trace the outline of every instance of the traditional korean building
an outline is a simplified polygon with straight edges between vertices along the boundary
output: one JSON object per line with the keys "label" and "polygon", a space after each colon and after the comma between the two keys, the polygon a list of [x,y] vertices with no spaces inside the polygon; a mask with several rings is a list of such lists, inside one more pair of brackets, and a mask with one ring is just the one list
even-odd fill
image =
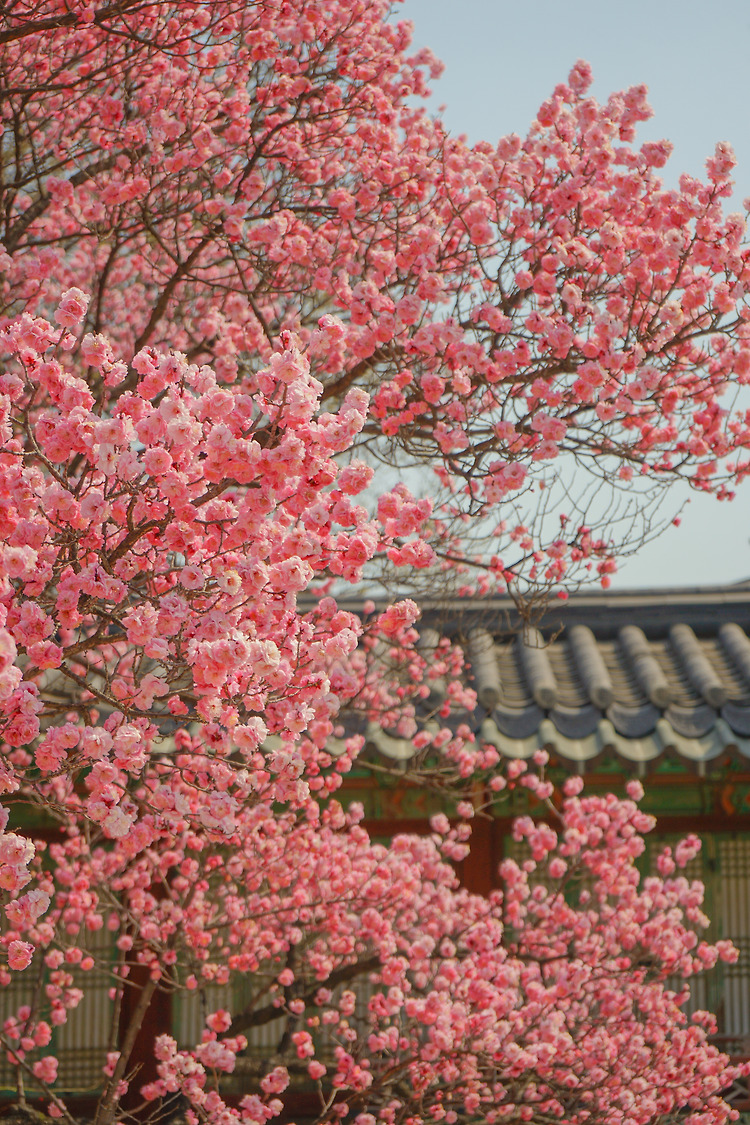
{"label": "traditional korean building", "polygon": [[[720,1044],[733,1056],[750,1056],[750,582],[731,587],[581,594],[550,606],[536,625],[521,620],[510,602],[500,599],[442,605],[424,604],[420,628],[426,650],[439,630],[463,646],[469,663],[468,677],[477,694],[478,708],[453,720],[468,723],[480,741],[493,744],[504,758],[530,759],[538,748],[548,751],[550,776],[558,781],[572,773],[582,775],[588,790],[620,792],[629,778],[639,778],[645,787],[644,809],[657,817],[643,861],[645,871],[659,848],[693,831],[703,840],[702,852],[685,873],[704,882],[711,938],[731,938],[739,950],[739,962],[713,971],[693,987],[692,1007],[710,1009],[718,1015]],[[398,830],[423,831],[434,800],[421,789],[362,775],[348,779],[346,791],[364,802],[371,832],[387,836]],[[514,814],[526,810],[525,797],[511,794],[490,820],[476,820],[470,856],[463,865],[462,878],[468,887],[483,893],[497,884],[497,863],[517,847],[509,834]],[[369,754],[401,765],[406,777],[413,750],[409,742],[370,725],[367,733]],[[734,1091],[735,1104],[750,1109],[747,1089]]]}
{"label": "traditional korean building", "polygon": [[[719,1022],[719,1044],[734,1057],[750,1057],[750,582],[735,587],[581,594],[551,605],[535,624],[522,620],[508,599],[423,603],[419,625],[421,650],[428,661],[441,634],[463,647],[467,659],[466,682],[476,690],[478,706],[445,722],[468,725],[482,742],[493,744],[504,758],[529,759],[540,748],[550,753],[549,775],[558,782],[572,773],[582,775],[588,790],[618,792],[635,776],[645,787],[644,809],[657,817],[642,864],[647,871],[658,848],[692,831],[701,837],[704,848],[685,873],[706,884],[706,912],[711,919],[710,938],[731,938],[739,949],[739,962],[716,969],[696,984],[691,1006],[715,1011]],[[362,762],[345,778],[343,800],[363,802],[369,833],[384,840],[403,831],[429,832],[429,816],[441,808],[440,797],[408,780],[415,753],[412,741],[370,722]],[[96,1030],[107,1026],[107,981],[92,989],[85,996],[86,1018],[57,1033],[62,1085],[85,1096],[99,1080],[101,1049]],[[470,852],[459,873],[466,886],[482,894],[497,885],[497,868],[503,856],[517,854],[510,832],[513,816],[528,810],[526,791],[515,791],[488,818],[476,818]],[[152,1013],[151,1027],[170,1028],[186,1044],[199,1036],[203,1013],[195,1002],[176,999]],[[251,1051],[257,1056],[273,1049],[274,1024],[250,1033]],[[738,1108],[750,1111],[748,1089],[736,1089],[731,1096]],[[437,683],[428,707],[434,707],[446,685]],[[10,1081],[10,1068],[2,1065],[0,1084]],[[242,1083],[241,1068],[236,1077],[238,1094]]]}

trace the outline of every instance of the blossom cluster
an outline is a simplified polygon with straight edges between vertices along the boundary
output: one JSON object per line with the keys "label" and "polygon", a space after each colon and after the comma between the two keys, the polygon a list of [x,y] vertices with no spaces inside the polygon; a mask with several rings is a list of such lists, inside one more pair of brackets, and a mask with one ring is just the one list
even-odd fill
{"label": "blossom cluster", "polygon": [[[41,38],[12,17],[2,65],[10,99],[7,130],[19,163],[1,258],[0,305],[6,317],[50,315],[62,293],[56,323],[69,328],[85,317],[88,330],[72,350],[83,367],[98,371],[96,395],[109,403],[132,392],[134,373],[113,357],[140,354],[140,371],[155,391],[165,377],[148,371],[148,349],[176,350],[212,367],[219,387],[255,392],[282,333],[293,331],[306,348],[322,400],[336,408],[355,387],[371,396],[368,427],[341,422],[342,432],[397,467],[431,465],[442,498],[429,542],[392,543],[390,562],[419,569],[440,567],[449,582],[459,559],[480,578],[457,583],[479,590],[529,582],[552,588],[589,571],[607,583],[627,540],[583,499],[589,473],[643,505],[677,477],[726,497],[747,472],[750,431],[746,410],[727,405],[727,389],[749,379],[748,257],[742,216],[722,214],[735,157],[724,143],[708,161],[706,183],[685,175],[669,190],[659,177],[671,149],[665,141],[635,145],[637,126],[651,115],[644,87],[632,87],[599,104],[590,94],[591,70],[579,62],[542,106],[528,133],[468,147],[418,104],[441,67],[427,50],[409,54],[409,27],[388,21],[386,0],[371,0],[353,13],[347,0],[252,4],[187,0],[176,21],[166,0],[148,9],[148,36],[133,37],[127,16],[55,27],[54,0],[34,0],[30,6],[54,22]],[[514,513],[498,521],[492,549],[476,558],[463,517],[501,505]],[[544,518],[544,490],[563,480],[571,504],[565,529]],[[236,474],[251,473],[260,455],[240,442],[232,447]],[[210,476],[226,461],[225,438],[218,430],[205,468]],[[28,91],[28,51],[45,79]],[[148,455],[152,471],[170,475],[162,450]],[[263,472],[285,471],[268,449]],[[103,467],[116,441],[99,438]],[[356,575],[357,562],[341,561],[343,577]],[[368,548],[353,535],[352,558]]]}
{"label": "blossom cluster", "polygon": [[[210,368],[189,363],[180,353],[160,354],[144,348],[131,361],[139,380],[106,417],[98,412],[87,382],[64,362],[66,334],[87,307],[82,292],[66,292],[56,315],[63,328],[26,314],[0,333],[11,367],[0,378],[0,409],[6,440],[0,462],[3,537],[0,617],[2,738],[8,750],[2,786],[11,792],[32,765],[42,776],[63,777],[86,770],[86,813],[110,838],[128,835],[137,820],[137,807],[128,795],[129,778],[140,777],[153,746],[175,722],[200,724],[208,752],[221,761],[236,746],[244,760],[242,796],[261,790],[268,798],[304,802],[308,791],[295,741],[310,728],[322,746],[345,696],[331,689],[331,675],[354,654],[363,631],[361,618],[325,599],[314,613],[298,613],[296,600],[316,578],[358,580],[366,563],[398,533],[417,534],[430,509],[413,501],[402,485],[381,498],[378,521],[351,500],[371,478],[358,460],[339,467],[333,456],[349,447],[366,420],[367,395],[350,389],[336,413],[320,412],[321,385],[311,376],[306,357],[290,339],[258,374],[254,393],[223,389]],[[237,772],[217,763],[216,792],[204,800],[202,823],[228,833],[237,802],[222,779]],[[415,621],[418,607],[406,600],[388,607],[372,625],[395,645]],[[267,736],[280,736],[290,749],[269,758],[257,754]],[[116,363],[108,346],[87,361],[106,376]],[[70,695],[69,713],[53,721],[53,698],[64,687]]]}
{"label": "blossom cluster", "polygon": [[[81,831],[50,847],[51,876],[36,862],[33,876],[51,893],[49,910],[33,931],[50,974],[46,997],[19,1009],[3,1026],[4,1043],[54,1090],[53,1057],[46,1053],[51,1027],[73,1020],[89,976],[109,955],[91,954],[91,938],[104,926],[112,931],[128,965],[144,966],[154,986],[225,998],[223,1006],[209,1012],[199,1043],[181,1045],[172,1034],[155,1039],[157,1074],[141,1091],[151,1106],[179,1092],[197,1118],[239,1125],[260,1125],[284,1112],[285,1094],[305,1076],[337,1107],[330,1120],[359,1114],[363,1095],[373,1121],[389,1125],[407,1110],[421,1122],[488,1115],[492,1122],[543,1115],[575,1122],[669,1121],[679,1110],[689,1122],[726,1122],[734,1116],[721,1093],[741,1073],[708,1040],[716,1025],[708,1013],[685,1014],[691,979],[709,966],[738,957],[730,943],[704,941],[703,887],[680,872],[701,846],[694,836],[659,855],[656,874],[642,877],[636,865],[654,820],[639,810],[640,785],[632,785],[632,799],[586,796],[571,782],[557,818],[543,823],[520,817],[513,833],[527,855],[501,862],[496,890],[485,899],[460,888],[450,861],[460,859],[471,836],[471,807],[452,825],[443,814],[433,818],[431,837],[397,836],[388,848],[371,840],[361,823],[362,808],[309,804],[303,816],[275,811],[270,803],[245,804],[227,845],[185,815],[195,790],[171,774],[168,787],[183,816],[171,814],[154,783],[147,789],[156,844],[140,852],[130,836],[90,850]],[[265,1063],[239,1105],[227,1101],[218,1078],[233,1075],[251,1034],[277,1021],[288,1029],[286,1053]],[[123,1056],[102,1055],[105,1092],[128,1087]],[[243,976],[259,982],[260,992],[245,1009],[233,1005],[234,986]],[[539,797],[548,791],[537,772],[509,770],[507,784],[526,776]],[[138,920],[137,932],[123,930],[124,917]]]}
{"label": "blossom cluster", "polygon": [[[641,87],[595,102],[584,63],[543,104],[528,135],[468,147],[417,105],[440,66],[427,50],[409,55],[410,26],[389,21],[388,0],[157,0],[145,5],[27,0],[0,12],[3,150],[0,345],[0,788],[6,806],[32,805],[60,827],[32,843],[0,812],[0,989],[32,982],[4,1021],[0,1043],[23,1082],[44,1093],[53,1117],[70,1113],[58,1085],[53,1029],[90,1018],[81,1000],[104,977],[111,1002],[98,1121],[111,1125],[144,1098],[158,1121],[169,1098],[183,1097],[191,1125],[258,1125],[289,1111],[287,1090],[301,1079],[320,1101],[322,1125],[352,1116],[358,1125],[543,1119],[608,1125],[685,1120],[691,1125],[723,1125],[733,1114],[720,1095],[737,1072],[709,1042],[711,1016],[685,1016],[689,979],[735,951],[703,940],[702,888],[677,872],[696,853],[693,839],[660,856],[656,874],[641,880],[635,864],[650,824],[633,800],[583,797],[569,784],[558,824],[519,819],[514,832],[528,859],[502,863],[496,892],[484,899],[460,889],[453,867],[468,855],[478,791],[491,800],[517,785],[542,803],[554,797],[542,761],[504,764],[454,714],[475,704],[456,646],[415,630],[420,608],[406,588],[474,590],[559,586],[590,570],[606,586],[624,543],[565,486],[571,506],[561,514],[546,497],[571,466],[633,497],[677,478],[727,497],[748,470],[749,414],[721,397],[750,373],[749,261],[740,218],[721,214],[734,157],[720,145],[702,183],[687,176],[668,191],[658,177],[669,146],[632,143],[649,110]],[[452,819],[438,813],[425,837],[398,835],[388,848],[370,838],[356,803],[345,809],[335,796],[364,747],[368,720],[409,741],[432,785],[468,788]],[[198,1043],[152,1032],[149,1005],[165,995],[196,996],[207,1019]],[[224,1096],[229,1079],[246,1070],[250,1032],[282,1025],[276,1056],[260,1062],[237,1106]],[[334,598],[345,585],[395,574],[400,598],[355,613]],[[133,1044],[148,1035],[155,1074],[138,1076]],[[383,463],[399,478],[376,495],[373,465]],[[367,720],[348,728],[348,706]]]}

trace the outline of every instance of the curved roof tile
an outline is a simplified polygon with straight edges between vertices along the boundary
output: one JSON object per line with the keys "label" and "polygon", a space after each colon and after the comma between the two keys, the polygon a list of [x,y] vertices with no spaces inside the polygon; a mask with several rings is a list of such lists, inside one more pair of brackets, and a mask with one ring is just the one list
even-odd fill
{"label": "curved roof tile", "polygon": [[717,714],[714,709],[699,702],[695,707],[675,704],[665,709],[664,715],[678,734],[683,737],[692,738],[701,737],[710,731],[717,719]]}
{"label": "curved roof tile", "polygon": [[625,705],[615,702],[607,711],[607,716],[612,723],[617,733],[627,738],[641,738],[653,732],[662,712],[650,702],[639,707]]}
{"label": "curved roof tile", "polygon": [[[655,606],[653,595],[645,596],[640,606],[638,595],[608,596],[599,613],[588,610],[564,628],[520,625],[515,636],[503,632],[508,616],[498,614],[495,630],[485,609],[481,627],[467,631],[465,647],[485,719],[472,724],[481,738],[494,744],[505,756],[526,758],[545,745],[564,759],[581,764],[613,750],[626,761],[643,765],[668,752],[695,763],[710,762],[728,748],[750,758],[750,640],[739,621],[728,620],[727,602],[737,596],[743,623],[750,629],[750,601],[744,588],[739,595],[708,592],[706,608],[701,603],[700,591],[685,599],[683,620],[668,602]],[[716,602],[715,618],[708,605]]]}
{"label": "curved roof tile", "polygon": [[721,714],[732,731],[742,736],[750,736],[750,707],[737,705],[729,701],[722,709]]}
{"label": "curved roof tile", "polygon": [[498,729],[503,736],[513,739],[523,739],[534,735],[544,717],[544,711],[535,704],[520,709],[514,710],[504,707],[497,707],[492,711],[492,716]]}
{"label": "curved roof tile", "polygon": [[732,622],[723,624],[719,629],[718,637],[725,650],[744,680],[746,685],[750,686],[750,641],[738,624]]}
{"label": "curved roof tile", "polygon": [[594,731],[583,738],[570,738],[560,733],[549,718],[542,721],[535,735],[520,739],[511,739],[502,734],[492,718],[486,718],[479,732],[480,741],[493,745],[504,757],[529,759],[540,748],[548,749],[561,758],[581,765],[594,760],[607,751],[614,750],[624,761],[643,765],[653,761],[666,751],[674,750],[683,758],[696,764],[708,762],[720,756],[728,747],[734,747],[743,757],[750,758],[750,739],[738,738],[722,720],[703,738],[686,738],[679,734],[666,719],[659,719],[652,737],[636,738],[623,738],[608,719],[601,719]]}
{"label": "curved roof tile", "polygon": [[559,733],[567,737],[576,739],[586,737],[596,730],[602,717],[602,711],[588,703],[579,708],[575,708],[559,706],[550,711],[549,716],[554,726]]}
{"label": "curved roof tile", "polygon": [[672,691],[663,670],[660,666],[643,631],[635,625],[626,625],[619,630],[618,638],[624,652],[633,669],[636,678],[643,692],[656,707],[663,708],[670,704],[672,696]]}
{"label": "curved roof tile", "polygon": [[569,647],[584,687],[592,704],[600,710],[606,710],[614,701],[614,691],[612,681],[603,657],[597,646],[595,636],[590,628],[582,624],[572,626],[568,634]]}
{"label": "curved roof tile", "polygon": [[518,650],[522,667],[534,701],[544,710],[548,710],[555,706],[558,696],[558,688],[547,650],[547,643],[540,632],[534,626],[528,626],[518,638]]}
{"label": "curved roof tile", "polygon": [[[728,751],[750,759],[750,587],[750,583],[738,587],[666,592],[657,591],[585,594],[548,613],[540,627],[519,620],[512,603],[500,599],[426,606],[418,649],[428,663],[436,658],[443,634],[465,647],[468,683],[477,691],[477,709],[439,721],[454,730],[462,722],[506,757],[530,758],[537,749],[547,748],[579,769],[613,752],[642,770],[663,755],[674,755],[699,767]],[[371,723],[366,728],[366,746],[394,762],[406,763],[415,753],[412,742]],[[430,729],[436,708],[446,699],[447,683],[439,677],[427,681],[431,693],[424,702],[423,723]],[[345,742],[332,739],[330,752],[341,753]]]}
{"label": "curved roof tile", "polygon": [[486,710],[492,710],[500,702],[502,695],[500,674],[495,652],[495,643],[491,633],[486,628],[476,627],[468,634],[467,654],[474,673],[478,700]]}
{"label": "curved roof tile", "polygon": [[690,625],[681,623],[673,625],[670,629],[670,640],[689,681],[703,697],[708,705],[718,710],[727,700],[727,692],[701,647]]}

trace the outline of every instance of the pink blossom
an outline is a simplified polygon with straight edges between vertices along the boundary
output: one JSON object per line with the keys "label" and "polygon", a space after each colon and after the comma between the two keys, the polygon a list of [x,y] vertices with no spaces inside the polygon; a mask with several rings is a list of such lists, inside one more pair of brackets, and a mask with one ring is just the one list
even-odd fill
{"label": "pink blossom", "polygon": [[419,616],[419,608],[412,600],[406,599],[388,607],[380,617],[378,621],[379,628],[388,636],[394,636],[403,629],[414,623]]}
{"label": "pink blossom", "polygon": [[181,585],[186,589],[191,590],[201,589],[205,582],[205,576],[200,568],[194,565],[188,565],[181,568],[179,577]]}
{"label": "pink blossom", "polygon": [[108,811],[102,820],[102,826],[108,838],[113,839],[120,839],[127,835],[133,827],[133,819],[129,816],[119,807],[115,807]]}
{"label": "pink blossom", "polygon": [[23,941],[15,940],[10,942],[8,949],[8,964],[11,969],[16,970],[22,970],[28,967],[31,962],[35,948],[30,944]]}
{"label": "pink blossom", "polygon": [[35,1077],[46,1084],[53,1084],[57,1079],[58,1061],[54,1056],[45,1056],[34,1063],[32,1068]]}
{"label": "pink blossom", "polygon": [[88,307],[89,297],[77,287],[73,287],[63,293],[54,316],[56,322],[64,327],[74,327],[83,320]]}
{"label": "pink blossom", "polygon": [[266,1094],[276,1093],[281,1093],[289,1085],[289,1076],[285,1067],[277,1066],[261,1080],[260,1086]]}
{"label": "pink blossom", "polygon": [[208,1016],[206,1022],[208,1027],[217,1032],[224,1032],[228,1030],[231,1025],[232,1019],[230,1013],[224,1009],[220,1009]]}
{"label": "pink blossom", "polygon": [[146,469],[152,475],[160,475],[168,471],[172,466],[172,458],[167,450],[160,448],[151,448],[145,451],[143,458],[143,462]]}
{"label": "pink blossom", "polygon": [[48,893],[38,888],[34,888],[15,901],[9,902],[5,907],[5,913],[11,923],[16,929],[23,930],[30,928],[39,917],[46,912],[50,904],[50,897]]}

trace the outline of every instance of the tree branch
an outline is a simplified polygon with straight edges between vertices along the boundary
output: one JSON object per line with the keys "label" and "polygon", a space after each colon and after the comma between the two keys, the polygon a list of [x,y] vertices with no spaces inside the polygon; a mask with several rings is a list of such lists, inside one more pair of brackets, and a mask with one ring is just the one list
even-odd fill
{"label": "tree branch", "polygon": [[[30,22],[5,31],[0,32],[0,45],[22,39],[37,34],[67,27],[74,27],[80,20],[80,15],[73,10],[62,15],[45,19]],[[111,16],[117,16],[130,9],[144,6],[142,0],[116,0],[118,1],[96,11],[93,22],[98,25]]]}
{"label": "tree branch", "polygon": [[[365,973],[375,971],[381,964],[381,958],[374,955],[364,960],[336,969],[323,981],[317,981],[313,987],[299,997],[306,1005],[310,1003],[318,989],[322,987],[333,989],[339,985],[348,982]],[[269,1023],[283,1015],[283,1010],[273,1004],[269,1004],[257,1011],[247,1008],[233,1018],[232,1023],[226,1035],[234,1035],[244,1030]]]}

